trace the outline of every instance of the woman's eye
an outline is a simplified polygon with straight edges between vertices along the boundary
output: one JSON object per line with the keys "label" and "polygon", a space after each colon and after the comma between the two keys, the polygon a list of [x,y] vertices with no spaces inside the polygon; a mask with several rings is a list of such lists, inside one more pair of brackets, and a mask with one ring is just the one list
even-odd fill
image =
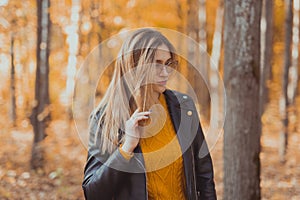
{"label": "woman's eye", "polygon": [[171,62],[169,62],[165,64],[166,66],[171,67],[173,66],[173,63]]}
{"label": "woman's eye", "polygon": [[175,68],[176,66],[177,65],[173,62],[169,62],[166,64],[168,67]]}

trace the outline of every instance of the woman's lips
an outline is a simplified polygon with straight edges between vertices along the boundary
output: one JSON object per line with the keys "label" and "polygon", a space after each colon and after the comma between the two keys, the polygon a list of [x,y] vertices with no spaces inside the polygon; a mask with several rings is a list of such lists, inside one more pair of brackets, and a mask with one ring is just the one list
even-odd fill
{"label": "woman's lips", "polygon": [[167,83],[167,81],[161,81],[157,82],[159,85],[166,85]]}

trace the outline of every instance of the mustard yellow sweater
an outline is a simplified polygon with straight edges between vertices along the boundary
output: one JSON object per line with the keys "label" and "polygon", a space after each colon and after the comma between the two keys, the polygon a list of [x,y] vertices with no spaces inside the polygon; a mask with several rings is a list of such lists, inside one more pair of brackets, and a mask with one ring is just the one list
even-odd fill
{"label": "mustard yellow sweater", "polygon": [[140,140],[140,145],[143,153],[147,174],[146,172],[148,195],[149,199],[186,199],[185,192],[185,180],[183,164],[182,154],[180,146],[172,123],[168,110],[166,101],[164,95],[160,95],[159,100],[164,110],[164,113],[160,115],[159,120],[165,122],[161,124],[161,130],[154,134],[150,137],[142,138]]}

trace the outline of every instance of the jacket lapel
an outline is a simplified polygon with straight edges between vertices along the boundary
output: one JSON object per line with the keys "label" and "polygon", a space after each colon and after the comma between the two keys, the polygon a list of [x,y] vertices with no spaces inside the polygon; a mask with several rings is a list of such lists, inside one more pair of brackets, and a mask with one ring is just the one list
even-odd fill
{"label": "jacket lapel", "polygon": [[196,134],[191,130],[191,126],[193,121],[191,115],[188,115],[188,113],[193,114],[198,114],[187,101],[191,102],[191,100],[187,100],[186,96],[182,94],[174,92],[170,90],[166,90],[164,93],[168,107],[169,111],[178,139],[183,155],[183,159],[184,169],[186,181],[186,190],[188,199],[196,199],[195,183],[194,164],[193,149],[192,151],[191,145],[194,139]]}
{"label": "jacket lapel", "polygon": [[197,113],[193,111],[193,108],[189,105],[189,101],[187,96],[181,94],[174,91],[168,90],[167,89],[164,93],[168,107],[169,112],[172,120],[173,125],[183,152],[185,152],[187,148],[191,145],[192,142],[195,137],[195,133],[191,133],[192,118],[191,114],[194,112],[195,115]]}

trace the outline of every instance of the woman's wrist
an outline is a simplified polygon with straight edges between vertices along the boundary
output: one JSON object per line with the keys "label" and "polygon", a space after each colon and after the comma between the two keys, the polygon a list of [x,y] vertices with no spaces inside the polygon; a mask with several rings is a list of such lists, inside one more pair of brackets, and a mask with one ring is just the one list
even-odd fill
{"label": "woman's wrist", "polygon": [[131,154],[129,153],[133,153],[134,148],[133,147],[129,145],[125,142],[121,147],[121,149],[125,152]]}
{"label": "woman's wrist", "polygon": [[119,148],[119,150],[121,154],[126,160],[130,160],[132,158],[134,154],[126,151],[122,149],[122,145],[123,147],[122,143]]}
{"label": "woman's wrist", "polygon": [[125,139],[122,146],[122,150],[126,151],[130,153],[134,153],[133,152],[138,143],[138,140],[130,135],[129,134],[125,134],[125,138],[123,139]]}

